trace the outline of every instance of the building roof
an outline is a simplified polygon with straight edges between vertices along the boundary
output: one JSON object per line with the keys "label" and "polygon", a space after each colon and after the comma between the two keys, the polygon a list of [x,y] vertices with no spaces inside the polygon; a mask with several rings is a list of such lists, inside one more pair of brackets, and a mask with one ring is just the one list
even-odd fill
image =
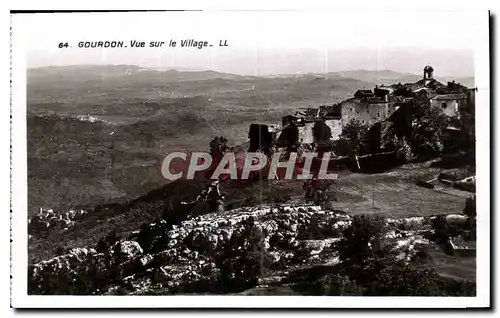
{"label": "building roof", "polygon": [[309,117],[317,117],[319,113],[320,109],[318,108],[308,108],[306,112],[306,116]]}
{"label": "building roof", "polygon": [[384,98],[378,97],[371,97],[364,100],[363,103],[368,104],[383,104],[388,102],[383,99]]}
{"label": "building roof", "polygon": [[427,65],[426,67],[425,65],[424,71],[432,71],[430,72],[434,71],[433,67],[429,65]]}
{"label": "building roof", "polygon": [[321,117],[330,118],[334,118],[341,117],[342,108],[341,104],[336,104],[332,105],[326,105],[320,106],[320,115]]}
{"label": "building roof", "polygon": [[345,100],[340,103],[340,105],[343,105],[348,102],[352,102],[356,103],[360,105],[365,105],[367,106],[371,104],[385,104],[389,103],[382,98],[377,97],[373,97],[367,98],[362,99],[354,97],[355,98],[350,98]]}
{"label": "building roof", "polygon": [[428,91],[431,89],[427,87],[421,87],[416,89],[412,92],[416,92],[414,93],[421,91]]}
{"label": "building roof", "polygon": [[393,87],[389,86],[378,86],[373,89],[375,90],[381,90],[386,91],[390,93],[394,92],[395,89]]}
{"label": "building roof", "polygon": [[374,92],[373,92],[370,90],[357,90],[354,95],[355,96],[362,95],[360,96],[366,97],[370,97],[374,96]]}
{"label": "building roof", "polygon": [[438,100],[449,100],[464,99],[466,98],[464,94],[439,94],[441,95],[437,95],[431,99]]}

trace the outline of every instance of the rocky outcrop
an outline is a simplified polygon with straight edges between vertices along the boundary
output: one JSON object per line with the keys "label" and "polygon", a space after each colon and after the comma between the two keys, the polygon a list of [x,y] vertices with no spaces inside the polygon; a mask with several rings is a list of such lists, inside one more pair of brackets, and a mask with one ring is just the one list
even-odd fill
{"label": "rocky outcrop", "polygon": [[[76,248],[67,253],[29,267],[29,289],[31,294],[161,294],[184,293],[223,293],[254,286],[272,277],[279,280],[281,274],[285,275],[291,270],[321,264],[335,264],[339,262],[336,244],[342,237],[342,231],[351,225],[352,218],[343,212],[324,210],[317,206],[308,205],[302,206],[279,205],[236,209],[220,213],[210,213],[186,220],[177,225],[168,223],[164,220],[146,224],[123,240],[93,248]],[[424,233],[430,231],[431,218],[387,219],[387,225],[390,229],[383,239],[390,241],[400,253],[401,258],[410,258],[417,244],[428,244]]]}
{"label": "rocky outcrop", "polygon": [[55,226],[60,226],[66,230],[74,226],[76,221],[80,218],[88,214],[88,212],[83,210],[77,210],[79,211],[71,210],[63,213],[61,212],[56,212],[52,209],[45,210],[41,208],[38,213],[28,220],[28,233],[31,235],[35,235]]}

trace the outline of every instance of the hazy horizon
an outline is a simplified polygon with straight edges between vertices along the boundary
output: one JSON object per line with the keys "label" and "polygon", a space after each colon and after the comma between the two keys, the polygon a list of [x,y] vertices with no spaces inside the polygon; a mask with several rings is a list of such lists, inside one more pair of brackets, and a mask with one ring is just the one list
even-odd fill
{"label": "hazy horizon", "polygon": [[438,50],[440,51],[419,50],[388,50],[384,51],[352,50],[335,51],[328,54],[322,54],[317,50],[306,49],[280,50],[265,49],[264,54],[252,55],[249,50],[233,49],[232,53],[212,54],[208,58],[197,52],[186,60],[181,60],[173,65],[166,63],[165,58],[157,55],[156,58],[135,63],[131,57],[113,59],[108,56],[100,61],[96,59],[86,59],[81,63],[58,59],[55,63],[44,63],[38,58],[36,64],[27,59],[28,69],[37,69],[47,67],[61,67],[123,65],[132,66],[159,71],[166,71],[170,70],[191,72],[202,71],[210,71],[247,76],[269,76],[337,73],[358,71],[375,72],[389,71],[407,75],[421,75],[425,66],[430,65],[434,67],[436,77],[474,77],[473,57],[471,53],[467,51]]}

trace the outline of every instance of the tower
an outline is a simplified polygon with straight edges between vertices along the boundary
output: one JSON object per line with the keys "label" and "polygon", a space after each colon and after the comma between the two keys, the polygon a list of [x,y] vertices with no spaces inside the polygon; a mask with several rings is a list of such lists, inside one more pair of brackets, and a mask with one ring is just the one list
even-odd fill
{"label": "tower", "polygon": [[434,69],[433,70],[432,66],[428,65],[424,68],[424,77],[422,77],[426,80],[431,79],[433,79],[433,75]]}
{"label": "tower", "polygon": [[423,80],[424,78],[425,84],[426,85],[427,85],[434,79],[433,76],[434,69],[429,65],[427,65],[424,69]]}

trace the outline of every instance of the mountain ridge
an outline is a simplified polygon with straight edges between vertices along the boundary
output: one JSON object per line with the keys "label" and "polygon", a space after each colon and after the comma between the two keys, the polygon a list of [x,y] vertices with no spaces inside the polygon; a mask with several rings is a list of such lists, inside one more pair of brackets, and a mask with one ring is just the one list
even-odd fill
{"label": "mountain ridge", "polygon": [[[164,82],[187,81],[216,80],[216,79],[237,80],[278,79],[301,78],[315,77],[319,79],[323,78],[328,79],[353,79],[378,85],[388,85],[400,82],[402,83],[415,82],[421,79],[422,76],[418,74],[399,72],[387,69],[379,70],[367,70],[363,69],[355,70],[347,70],[323,73],[311,72],[292,74],[270,74],[258,76],[228,73],[214,70],[179,68],[155,68],[124,64],[116,64],[100,65],[91,64],[85,65],[47,66],[27,69],[28,81],[31,81],[49,76],[70,77],[78,76],[78,80],[88,80],[100,78],[102,80],[104,76],[124,76],[142,79],[155,79]],[[469,87],[474,87],[474,76],[436,76],[437,80],[444,83],[451,81],[455,81]],[[91,76],[87,79],[85,76]]]}

